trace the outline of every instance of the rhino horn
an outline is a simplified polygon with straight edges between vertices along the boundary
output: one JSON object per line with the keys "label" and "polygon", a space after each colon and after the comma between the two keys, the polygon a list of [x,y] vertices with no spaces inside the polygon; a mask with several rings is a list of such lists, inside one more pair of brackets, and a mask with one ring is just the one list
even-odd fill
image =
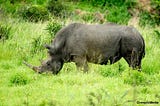
{"label": "rhino horn", "polygon": [[24,64],[28,67],[32,69],[34,71],[39,73],[40,71],[40,67],[34,66],[24,61],[23,60],[23,64]]}

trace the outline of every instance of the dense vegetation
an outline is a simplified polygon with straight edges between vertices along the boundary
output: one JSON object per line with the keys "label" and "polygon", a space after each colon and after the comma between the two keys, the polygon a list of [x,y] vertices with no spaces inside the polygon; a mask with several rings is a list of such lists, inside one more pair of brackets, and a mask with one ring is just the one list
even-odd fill
{"label": "dense vegetation", "polygon": [[[81,106],[124,106],[139,105],[136,103],[151,101],[160,103],[160,36],[160,0],[143,0],[146,2],[139,2],[142,0],[1,0],[0,3],[0,79],[0,106],[17,106],[21,105],[34,106],[74,106],[72,105]],[[74,63],[66,63],[61,71],[58,75],[44,74],[39,75],[39,74],[33,72],[21,63],[24,60],[36,65],[40,64],[39,60],[47,58],[47,51],[43,46],[44,44],[49,43],[59,29],[72,22],[78,22],[91,24],[95,24],[99,23],[102,24],[106,22],[113,22],[126,25],[134,25],[144,37],[146,45],[146,55],[142,62],[142,72],[130,69],[124,59],[122,59],[118,62],[112,65],[101,65],[89,64],[90,69],[88,75],[77,71]],[[142,106],[146,104],[139,104]]]}

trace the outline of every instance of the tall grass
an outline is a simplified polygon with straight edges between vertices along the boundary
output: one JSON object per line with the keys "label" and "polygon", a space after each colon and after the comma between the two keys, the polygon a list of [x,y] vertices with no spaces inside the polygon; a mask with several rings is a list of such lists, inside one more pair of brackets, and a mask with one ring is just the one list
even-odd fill
{"label": "tall grass", "polygon": [[[101,65],[89,64],[89,73],[85,74],[77,71],[74,63],[65,63],[61,71],[58,75],[44,74],[38,74],[23,65],[21,61],[25,60],[35,65],[40,65],[39,59],[43,59],[47,57],[47,51],[42,45],[51,42],[51,36],[46,28],[48,28],[49,22],[36,22],[38,23],[27,22],[23,20],[12,18],[7,18],[2,21],[2,24],[11,25],[10,34],[12,35],[11,39],[8,39],[4,42],[0,42],[0,106],[17,106],[21,105],[36,106],[55,106],[94,106],[130,106],[134,104],[136,105],[137,101],[155,101],[160,102],[160,66],[159,68],[160,62],[160,46],[159,33],[160,27],[153,28],[149,27],[142,28],[137,26],[137,28],[140,32],[144,38],[146,45],[146,53],[145,57],[142,61],[142,72],[140,73],[135,70],[131,70],[128,65],[124,59],[122,59],[118,62],[112,65]],[[69,19],[65,20],[67,24],[73,21]],[[60,28],[58,27],[56,23],[55,28]],[[54,34],[57,32],[52,32],[50,33]]]}
{"label": "tall grass", "polygon": [[4,43],[0,43],[0,74],[1,78],[0,89],[0,105],[10,105],[14,106],[19,105],[59,105],[63,106],[70,105],[70,106],[75,105],[81,106],[86,105],[114,105],[127,106],[133,104],[133,89],[132,84],[134,84],[134,78],[137,78],[136,92],[136,100],[143,101],[159,101],[159,88],[160,86],[159,81],[160,76],[159,71],[160,70],[159,63],[159,41],[156,37],[155,30],[159,30],[159,26],[157,29],[147,28],[143,29],[139,27],[138,28],[142,34],[145,40],[146,46],[146,55],[142,62],[142,72],[137,74],[131,71],[137,71],[133,70],[128,71],[128,64],[122,59],[116,64],[104,66],[89,64],[90,69],[88,74],[84,74],[77,71],[74,63],[66,63],[61,71],[59,75],[55,76],[49,74],[45,74],[39,75],[33,72],[22,64],[22,60],[26,59],[28,61],[35,65],[39,65],[38,60],[46,58],[47,52],[45,49],[39,52],[34,53],[30,51],[34,48],[33,44],[34,40],[41,36],[41,40],[44,44],[50,42],[50,36],[46,29],[48,23],[33,23],[21,21],[14,19],[7,21],[11,24],[13,37]]}

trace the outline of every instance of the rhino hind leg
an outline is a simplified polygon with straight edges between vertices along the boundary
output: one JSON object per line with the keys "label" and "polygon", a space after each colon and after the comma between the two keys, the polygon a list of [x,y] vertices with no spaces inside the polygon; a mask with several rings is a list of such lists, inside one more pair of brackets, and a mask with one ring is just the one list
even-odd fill
{"label": "rhino hind leg", "polygon": [[88,67],[87,60],[85,56],[75,56],[74,55],[73,60],[75,63],[78,71],[79,70],[80,70],[86,73],[88,72]]}

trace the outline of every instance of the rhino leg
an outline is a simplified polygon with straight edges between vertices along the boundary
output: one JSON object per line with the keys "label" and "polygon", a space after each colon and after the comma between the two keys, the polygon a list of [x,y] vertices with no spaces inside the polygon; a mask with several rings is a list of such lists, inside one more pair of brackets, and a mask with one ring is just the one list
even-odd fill
{"label": "rhino leg", "polygon": [[77,70],[81,70],[86,73],[87,71],[88,73],[88,67],[87,60],[85,56],[73,56],[73,61],[75,62],[77,69]]}
{"label": "rhino leg", "polygon": [[136,49],[133,48],[132,52],[130,53],[127,54],[129,55],[124,56],[125,61],[126,60],[130,67],[132,67],[134,69],[138,69],[138,71],[141,71],[141,63],[142,57],[141,56]]}

